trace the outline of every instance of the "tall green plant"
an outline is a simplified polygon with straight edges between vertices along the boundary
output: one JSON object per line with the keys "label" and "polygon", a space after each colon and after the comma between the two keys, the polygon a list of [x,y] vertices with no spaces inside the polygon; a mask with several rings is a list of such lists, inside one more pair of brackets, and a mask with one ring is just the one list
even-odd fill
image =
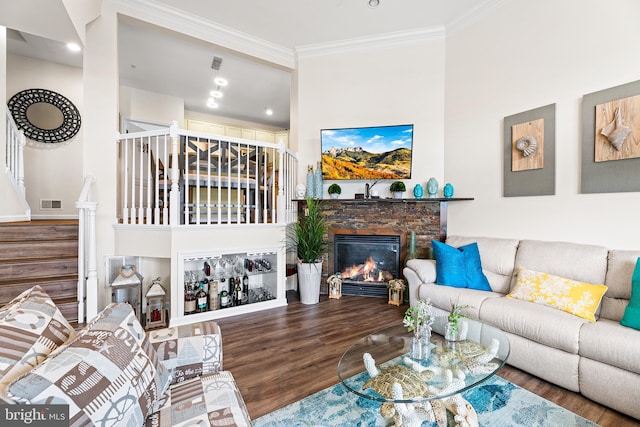
{"label": "tall green plant", "polygon": [[307,209],[306,216],[299,217],[294,229],[295,239],[295,243],[297,247],[297,255],[300,261],[304,263],[314,263],[320,260],[325,253],[327,248],[327,243],[324,238],[328,230],[328,227],[320,209],[320,201],[315,199],[307,198],[306,203]]}

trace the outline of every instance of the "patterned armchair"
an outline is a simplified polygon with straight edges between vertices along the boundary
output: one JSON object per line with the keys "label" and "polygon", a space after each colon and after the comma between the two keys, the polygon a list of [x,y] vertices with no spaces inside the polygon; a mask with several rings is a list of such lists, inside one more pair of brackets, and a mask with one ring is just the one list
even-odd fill
{"label": "patterned armchair", "polygon": [[214,321],[144,332],[131,306],[125,303],[110,304],[80,331],[75,332],[46,293],[39,286],[26,291],[0,310],[0,334],[8,351],[0,350],[0,396],[5,403],[55,405],[68,409],[69,425],[98,425],[118,427],[124,425],[170,426],[184,423],[204,426],[223,425],[251,426],[251,420],[231,373],[222,371],[222,341],[218,325]]}

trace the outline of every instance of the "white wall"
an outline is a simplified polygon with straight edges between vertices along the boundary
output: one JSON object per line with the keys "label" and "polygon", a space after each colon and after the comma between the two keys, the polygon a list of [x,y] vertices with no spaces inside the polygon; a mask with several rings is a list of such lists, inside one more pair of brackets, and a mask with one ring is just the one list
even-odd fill
{"label": "white wall", "polygon": [[[445,134],[445,178],[456,186],[456,195],[474,197],[474,202],[451,203],[449,211],[449,234],[482,235],[594,243],[620,249],[638,249],[640,240],[638,217],[640,198],[637,193],[580,194],[581,132],[581,95],[640,79],[640,58],[637,54],[640,32],[637,19],[640,14],[640,2],[633,0],[613,0],[606,3],[594,0],[536,1],[514,0],[504,2],[481,21],[447,38]],[[520,197],[502,197],[503,153],[503,117],[556,102],[556,190],[554,196]]]}
{"label": "white wall", "polygon": [[[321,157],[320,130],[326,128],[405,124],[414,123],[414,135],[412,179],[404,181],[408,191],[405,197],[413,197],[411,191],[416,182],[424,186],[431,175],[442,182],[444,175],[444,152],[443,148],[444,132],[444,80],[445,46],[443,38],[435,38],[402,46],[384,46],[380,48],[299,58],[297,78],[297,100],[291,106],[298,105],[297,118],[297,148],[300,158],[298,173],[300,183],[304,184],[307,166],[315,166]],[[353,198],[355,193],[364,193],[366,181],[340,181],[342,192],[341,198]],[[381,181],[374,189],[380,192],[381,197],[388,197],[390,181]],[[325,181],[325,198],[327,186],[336,181]]]}
{"label": "white wall", "polygon": [[[188,119],[206,122],[226,125],[231,126],[235,126],[248,129],[253,129],[266,130],[274,132],[286,130],[279,127],[271,126],[247,121],[223,117],[211,114],[207,114],[195,111],[185,110],[184,117]],[[185,126],[181,124],[180,127]]]}
{"label": "white wall", "polygon": [[170,126],[173,121],[177,121],[180,128],[184,121],[184,100],[178,97],[161,94],[133,88],[125,86],[120,86],[119,101],[120,115],[125,118]]}
{"label": "white wall", "polygon": [[[26,197],[31,208],[32,218],[43,217],[53,218],[60,217],[77,217],[77,210],[74,204],[80,192],[82,180],[83,133],[81,129],[71,140],[57,144],[41,144],[39,148],[27,145],[24,151]],[[69,99],[78,109],[83,120],[84,118],[82,69],[66,66],[23,56],[7,54],[7,65],[6,96],[7,102],[15,94],[26,89],[42,88],[54,91]],[[40,210],[40,199],[53,199],[62,201],[62,210]]]}

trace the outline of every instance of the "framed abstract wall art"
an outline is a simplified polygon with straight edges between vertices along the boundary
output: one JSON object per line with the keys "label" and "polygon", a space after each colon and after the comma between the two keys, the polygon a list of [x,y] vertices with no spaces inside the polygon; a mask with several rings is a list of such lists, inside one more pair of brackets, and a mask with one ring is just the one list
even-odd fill
{"label": "framed abstract wall art", "polygon": [[581,175],[581,193],[623,192],[640,191],[640,81],[637,81],[585,95],[582,100],[582,138]]}
{"label": "framed abstract wall art", "polygon": [[503,193],[504,197],[550,195],[555,194],[555,104],[551,104],[504,118],[504,173]]}

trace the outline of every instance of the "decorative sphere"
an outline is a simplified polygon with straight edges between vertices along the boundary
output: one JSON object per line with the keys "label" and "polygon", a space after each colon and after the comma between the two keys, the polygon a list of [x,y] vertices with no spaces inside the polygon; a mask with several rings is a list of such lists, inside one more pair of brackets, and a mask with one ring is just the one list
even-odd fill
{"label": "decorative sphere", "polygon": [[422,198],[424,193],[422,186],[420,184],[416,184],[413,190],[414,197],[417,198]]}
{"label": "decorative sphere", "polygon": [[447,183],[444,187],[443,190],[443,194],[445,198],[449,198],[453,197],[454,192],[454,188],[452,184],[451,183]]}
{"label": "decorative sphere", "polygon": [[427,190],[429,197],[436,197],[438,190],[438,181],[433,177],[432,177],[428,180],[427,185]]}

